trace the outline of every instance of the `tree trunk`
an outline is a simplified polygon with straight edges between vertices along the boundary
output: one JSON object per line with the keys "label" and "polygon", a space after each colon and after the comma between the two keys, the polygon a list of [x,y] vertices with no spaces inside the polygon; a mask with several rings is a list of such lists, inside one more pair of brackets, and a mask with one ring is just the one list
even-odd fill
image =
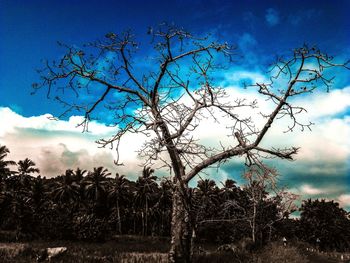
{"label": "tree trunk", "polygon": [[141,211],[142,226],[142,236],[145,236],[144,232],[145,234],[145,226],[144,213],[145,212]]}
{"label": "tree trunk", "polygon": [[118,234],[122,234],[121,227],[121,221],[120,212],[119,201],[117,198],[117,210],[118,224]]}
{"label": "tree trunk", "polygon": [[272,230],[272,225],[269,225],[269,235],[268,242],[270,243],[271,242]]}
{"label": "tree trunk", "polygon": [[145,236],[149,235],[148,234],[148,200],[146,197],[145,204]]}
{"label": "tree trunk", "polygon": [[133,219],[134,217],[133,224],[133,228],[134,232],[132,233],[136,234],[136,221],[137,217],[136,216],[136,212],[134,208],[133,211]]}
{"label": "tree trunk", "polygon": [[171,246],[169,254],[169,261],[172,263],[191,263],[191,233],[192,235],[190,220],[189,215],[185,208],[183,199],[182,199],[179,188],[178,184],[174,191],[173,198],[172,216],[171,227]]}
{"label": "tree trunk", "polygon": [[253,215],[252,230],[252,239],[255,245],[256,239],[256,205],[254,200],[253,211]]}

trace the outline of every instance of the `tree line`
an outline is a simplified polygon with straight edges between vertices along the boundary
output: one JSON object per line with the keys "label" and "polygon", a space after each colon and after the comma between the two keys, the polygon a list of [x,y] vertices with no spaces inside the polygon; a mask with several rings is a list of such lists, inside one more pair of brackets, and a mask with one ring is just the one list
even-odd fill
{"label": "tree line", "polygon": [[[149,167],[144,168],[135,182],[117,173],[113,175],[106,169],[101,166],[88,171],[77,168],[73,170],[69,169],[63,174],[53,178],[40,177],[40,172],[33,161],[27,158],[18,162],[5,160],[10,150],[5,146],[0,146],[0,228],[2,232],[2,239],[6,239],[5,233],[14,233],[15,240],[38,239],[57,239],[99,241],[107,240],[114,235],[170,236],[171,227],[173,182],[166,178],[157,178],[154,174],[154,170]],[[241,188],[231,178],[218,185],[211,179],[198,180],[197,186],[189,189],[195,220],[195,240],[202,242],[208,241],[220,244],[236,242],[244,238],[251,238],[257,247],[282,238],[303,240],[326,249],[348,250],[350,246],[350,214],[333,201],[317,200],[304,200],[299,210],[301,215],[299,219],[290,218],[290,214],[298,209],[293,204],[294,200],[285,190],[273,195],[268,193],[266,185],[256,180],[251,180]],[[15,165],[17,170],[9,169]],[[321,242],[316,244],[318,238]]]}

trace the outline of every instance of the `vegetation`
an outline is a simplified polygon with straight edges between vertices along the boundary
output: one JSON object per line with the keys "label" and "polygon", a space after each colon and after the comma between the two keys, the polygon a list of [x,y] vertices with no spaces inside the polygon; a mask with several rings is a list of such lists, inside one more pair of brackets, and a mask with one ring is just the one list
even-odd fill
{"label": "vegetation", "polygon": [[[0,242],[39,240],[55,240],[100,242],[114,239],[119,244],[134,242],[134,236],[153,237],[169,239],[170,233],[173,183],[165,178],[160,180],[155,176],[152,169],[145,167],[136,182],[128,180],[125,176],[117,174],[113,176],[103,167],[94,168],[93,171],[85,171],[78,168],[74,171],[69,169],[62,175],[48,179],[39,175],[39,169],[35,167],[35,163],[29,159],[16,163],[5,159],[10,150],[2,146],[2,163],[3,171],[0,175],[1,182],[0,195]],[[226,180],[219,188],[213,180],[206,179],[198,182],[198,186],[190,190],[196,220],[194,258],[204,258],[203,254],[196,254],[202,244],[210,244],[215,247],[225,244],[236,244],[239,248],[239,243],[246,239],[251,240],[255,249],[271,246],[271,242],[281,240],[284,235],[290,240],[303,240],[320,249],[346,251],[350,250],[350,221],[349,214],[333,201],[317,200],[305,200],[300,208],[301,214],[300,219],[290,219],[289,215],[294,209],[288,210],[284,208],[290,200],[286,200],[285,191],[273,196],[267,194],[265,185],[253,181],[240,188],[233,180]],[[273,256],[277,258],[284,258],[284,249]],[[168,245],[162,245],[163,249],[157,248],[156,252],[166,252]],[[144,252],[149,250],[142,249],[130,252]],[[17,171],[12,169],[17,164]],[[315,242],[318,237],[321,243]]]}
{"label": "vegetation", "polygon": [[[1,262],[6,263],[22,263],[35,262],[36,255],[41,249],[49,247],[59,247],[64,246],[68,247],[67,252],[52,259],[51,262],[60,263],[104,263],[108,262],[121,263],[169,263],[167,252],[169,248],[169,244],[165,239],[150,237],[123,236],[122,242],[118,240],[101,243],[88,242],[54,241],[34,241],[30,243],[0,243],[0,250]],[[206,251],[201,253],[196,253],[193,258],[193,263],[230,263],[234,262],[255,263],[277,263],[281,262],[290,263],[302,263],[306,262],[313,263],[325,262],[326,263],[341,262],[341,256],[343,255],[344,260],[350,259],[350,254],[344,254],[306,253],[305,248],[306,244],[292,245],[285,247],[279,242],[274,242],[257,251],[236,253],[228,252],[216,251],[208,247]]]}
{"label": "vegetation", "polygon": [[[304,201],[300,209],[301,210],[300,225],[300,232],[303,233],[303,239],[317,246],[322,250],[332,250],[345,251],[350,249],[350,218],[348,213],[339,207],[339,204],[333,201],[317,200],[309,200]],[[316,239],[320,240],[318,245]]]}

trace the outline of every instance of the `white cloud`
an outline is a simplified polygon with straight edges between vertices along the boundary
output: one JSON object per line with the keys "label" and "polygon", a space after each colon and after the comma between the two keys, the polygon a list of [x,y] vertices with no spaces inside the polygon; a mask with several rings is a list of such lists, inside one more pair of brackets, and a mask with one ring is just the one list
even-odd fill
{"label": "white cloud", "polygon": [[[307,167],[310,174],[338,174],[339,168],[343,169],[340,164],[345,164],[350,157],[350,116],[338,116],[350,109],[350,87],[339,90],[335,89],[328,92],[317,92],[305,96],[293,101],[294,105],[302,106],[309,111],[305,114],[296,117],[305,123],[311,121],[316,123],[312,126],[312,131],[306,130],[302,131],[297,127],[293,132],[285,133],[291,123],[289,118],[277,120],[273,123],[271,128],[262,142],[267,147],[276,147],[283,148],[293,146],[300,147],[300,151],[295,157],[297,161],[292,165]],[[202,120],[195,133],[197,137],[210,146],[220,147],[220,141],[224,145],[236,145],[234,137],[226,137],[230,134],[230,130],[226,128],[232,125],[232,121],[225,118],[219,117],[223,114],[217,114],[218,123],[214,123],[208,116]],[[260,112],[267,114],[272,112],[274,104],[270,101],[266,101],[265,97],[258,95],[254,88],[243,89],[236,86],[231,86],[226,89],[228,96],[228,101],[234,98],[245,98],[248,100],[257,99],[259,107],[258,109],[252,109],[245,107],[237,109],[236,113],[240,116],[252,116],[257,127],[262,128],[267,120],[261,117]],[[226,75],[230,82],[234,82],[243,78],[249,79],[253,82],[262,82],[266,81],[266,77],[259,72],[239,71]],[[322,166],[316,164],[323,164]]]}
{"label": "white cloud", "polygon": [[329,93],[325,92],[316,92],[310,96],[306,96],[296,100],[296,103],[308,109],[308,116],[312,118],[318,118],[330,116],[341,113],[350,107],[350,87],[346,87],[342,89],[332,89]]}
{"label": "white cloud", "polygon": [[324,186],[321,187],[313,185],[306,183],[305,184],[301,183],[301,185],[296,187],[292,189],[294,194],[295,193],[301,195],[304,199],[307,198],[322,198],[328,200],[336,199],[340,204],[343,207],[350,204],[350,199],[350,195],[346,194],[342,194],[343,190],[341,186],[333,184],[332,185]]}
{"label": "white cloud", "polygon": [[231,73],[226,74],[226,81],[228,81],[228,83],[235,83],[239,84],[242,81],[250,80],[248,81],[252,83],[252,84],[261,83],[265,83],[269,82],[265,75],[264,75],[259,72],[254,72],[243,70],[238,70]]}
{"label": "white cloud", "polygon": [[119,160],[126,165],[116,167],[113,162],[117,155],[115,151],[108,149],[103,149],[99,148],[95,141],[101,138],[107,138],[116,131],[117,128],[109,127],[97,122],[91,122],[89,126],[89,133],[82,133],[82,128],[76,128],[76,125],[81,121],[82,117],[78,116],[73,116],[67,121],[61,120],[57,121],[48,119],[51,115],[47,114],[39,116],[28,117],[24,117],[14,112],[8,108],[0,108],[0,122],[7,125],[0,125],[0,143],[7,146],[11,150],[10,159],[17,161],[28,157],[35,161],[43,175],[50,177],[63,173],[65,169],[80,167],[86,169],[91,169],[98,166],[104,166],[113,171],[117,170],[121,173],[134,174],[139,170],[136,151],[139,149],[142,143],[142,138],[133,134],[129,134],[125,136],[120,145],[121,155]]}
{"label": "white cloud", "polygon": [[[58,158],[58,163],[52,163],[52,167],[46,171],[52,171],[50,175],[55,175],[53,170],[64,169],[64,165],[71,162],[71,166],[83,165],[87,167],[105,165],[116,157],[115,152],[108,149],[98,149],[94,143],[96,139],[108,137],[117,130],[97,122],[90,123],[90,133],[81,133],[81,129],[75,127],[82,117],[74,116],[67,120],[53,121],[48,119],[51,115],[47,114],[39,116],[24,117],[12,111],[8,108],[0,108],[0,122],[7,124],[0,127],[0,143],[5,144],[10,148],[12,158],[17,160],[29,157],[36,161],[39,167],[47,167],[47,162],[56,162],[52,160]],[[316,163],[330,164],[323,167],[310,165],[309,170],[313,173],[335,173],[334,164],[346,162],[350,156],[350,117],[334,117],[350,109],[350,86],[340,90],[332,90],[328,93],[324,92],[316,92],[306,97],[301,97],[293,102],[308,109],[308,114],[300,116],[306,120],[317,121],[312,132],[307,131],[303,132],[283,133],[288,125],[288,120],[277,120],[272,126],[263,143],[266,147],[278,147],[301,146],[296,162],[289,164],[295,166]],[[203,118],[194,135],[203,142],[210,145],[220,147],[220,141],[225,145],[236,145],[234,138],[226,136],[231,132],[226,128],[232,125],[232,121],[222,118],[218,115],[219,123],[215,123],[209,118]],[[266,120],[259,115],[260,112],[267,113],[271,112],[273,104],[257,93],[254,88],[244,89],[232,85],[226,89],[229,96],[228,101],[237,98],[258,99],[259,109],[238,108],[236,113],[245,116],[253,115],[257,126],[261,128]],[[137,157],[136,151],[140,149],[145,139],[141,135],[127,134],[122,141],[120,150],[121,160],[126,165],[116,168],[122,173],[135,173],[135,168],[141,170],[138,166],[141,162]],[[248,78],[252,83],[261,82],[266,82],[266,76],[260,73],[240,70],[225,75],[229,84]],[[310,188],[304,187],[305,192],[310,191]],[[73,156],[71,160],[67,159],[69,155]],[[77,155],[82,155],[78,159]]]}
{"label": "white cloud", "polygon": [[[16,113],[9,108],[5,107],[0,107],[0,120],[7,125],[2,125],[0,129],[0,136],[2,136],[6,133],[13,132],[15,128],[24,128],[43,129],[49,131],[67,131],[79,133],[83,130],[81,129],[77,129],[77,125],[81,123],[84,117],[80,116],[71,116],[68,121],[60,120],[52,120],[53,116],[50,114],[46,114],[38,116],[24,117]],[[102,134],[107,134],[114,131],[116,129],[113,127],[108,127],[105,125],[94,121],[89,122],[89,134],[97,135]]]}
{"label": "white cloud", "polygon": [[305,195],[317,195],[323,192],[323,190],[318,188],[316,188],[310,185],[306,184],[300,187],[300,192]]}
{"label": "white cloud", "polygon": [[[328,163],[341,162],[345,162],[350,156],[350,128],[350,117],[344,114],[350,107],[350,86],[343,89],[336,89],[329,92],[317,92],[299,98],[292,101],[292,104],[303,107],[308,111],[297,116],[298,120],[302,123],[307,123],[310,121],[314,123],[311,127],[312,131],[306,130],[302,131],[297,127],[293,132],[285,133],[284,132],[292,122],[288,117],[281,120],[276,120],[273,124],[270,131],[264,139],[263,143],[268,146],[282,147],[291,146],[302,147],[296,159],[308,162],[324,162]],[[271,111],[271,107],[265,102],[260,99],[259,102],[262,106],[262,112],[267,113]]]}
{"label": "white cloud", "polygon": [[341,207],[350,207],[350,194],[343,194],[338,197],[338,201]]}

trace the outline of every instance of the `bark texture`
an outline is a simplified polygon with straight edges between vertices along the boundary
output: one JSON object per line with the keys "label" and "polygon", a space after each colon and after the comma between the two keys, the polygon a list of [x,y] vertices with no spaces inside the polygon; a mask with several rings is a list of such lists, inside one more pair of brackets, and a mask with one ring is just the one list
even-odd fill
{"label": "bark texture", "polygon": [[171,246],[169,256],[169,261],[172,263],[191,263],[191,234],[192,234],[189,214],[185,208],[184,202],[180,190],[178,186],[177,186],[174,192],[173,197],[173,208],[172,212],[171,233]]}

